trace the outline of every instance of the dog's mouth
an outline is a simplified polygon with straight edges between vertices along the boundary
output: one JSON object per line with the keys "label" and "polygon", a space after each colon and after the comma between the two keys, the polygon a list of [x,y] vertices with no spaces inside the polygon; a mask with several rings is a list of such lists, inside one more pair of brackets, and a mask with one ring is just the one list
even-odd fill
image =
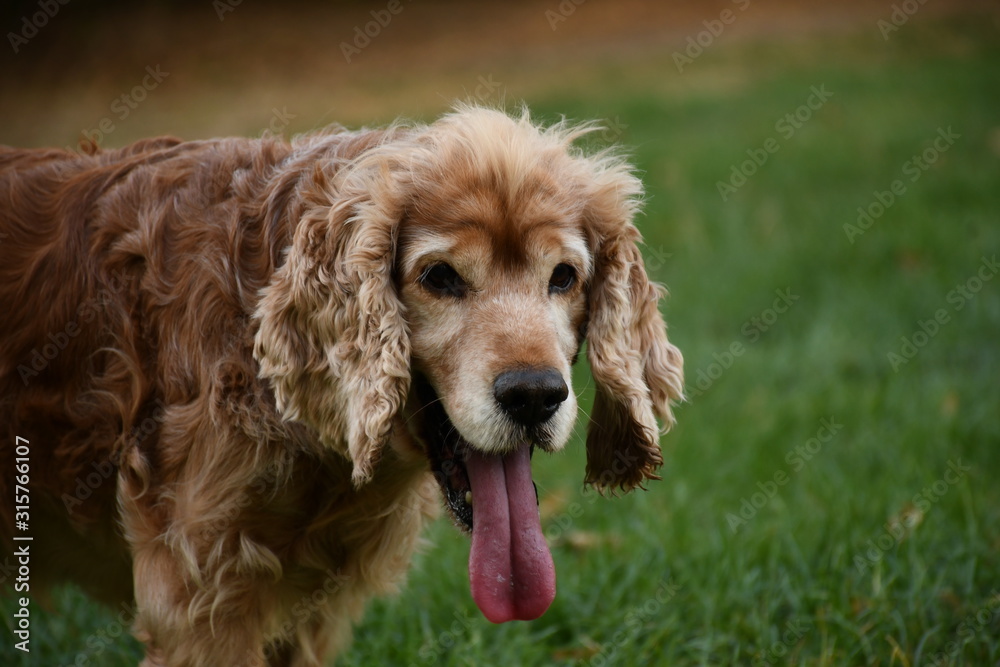
{"label": "dog's mouth", "polygon": [[534,620],[545,612],[555,597],[555,572],[552,558],[541,529],[536,488],[531,477],[532,443],[526,442],[513,451],[503,455],[483,453],[465,441],[451,422],[441,402],[426,378],[419,376],[413,380],[420,406],[422,434],[432,471],[442,491],[446,506],[459,528],[472,534],[469,570],[472,597],[486,618],[495,623],[517,620]]}
{"label": "dog's mouth", "polygon": [[426,379],[419,375],[414,381],[420,402],[425,444],[432,471],[442,491],[446,505],[457,526],[465,532],[473,532],[472,490],[465,459],[469,448],[449,419],[440,400]]}

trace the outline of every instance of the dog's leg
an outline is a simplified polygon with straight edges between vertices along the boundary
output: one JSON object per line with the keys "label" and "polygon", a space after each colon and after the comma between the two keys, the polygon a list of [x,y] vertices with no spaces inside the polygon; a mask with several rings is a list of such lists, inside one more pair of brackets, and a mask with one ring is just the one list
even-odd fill
{"label": "dog's leg", "polygon": [[[230,530],[230,523],[221,523],[225,528],[192,532],[188,529],[199,525],[188,515],[203,516],[209,513],[199,503],[190,506],[175,502],[176,497],[168,495],[155,498],[151,494],[138,491],[139,486],[123,474],[119,487],[122,525],[132,551],[134,593],[138,612],[133,634],[147,645],[146,664],[152,667],[192,667],[224,665],[265,667],[264,632],[266,616],[274,606],[266,598],[273,572],[254,567],[246,552],[255,548],[245,537]],[[254,553],[264,559],[262,546]],[[189,508],[185,513],[178,506]]]}
{"label": "dog's leg", "polygon": [[219,576],[211,581],[193,582],[180,571],[178,557],[162,545],[149,545],[136,550],[134,565],[135,590],[138,615],[134,632],[147,645],[147,656],[144,665],[151,667],[193,667],[221,665],[235,665],[251,667],[266,667],[261,614],[266,605],[260,598],[261,583],[241,576]]}
{"label": "dog's leg", "polygon": [[281,644],[279,648],[268,651],[268,667],[322,667],[332,656],[340,654],[350,644],[352,633],[352,624],[349,616],[343,613],[335,614],[336,602],[332,606],[325,609],[321,618],[315,617],[307,625],[299,627],[293,639]]}

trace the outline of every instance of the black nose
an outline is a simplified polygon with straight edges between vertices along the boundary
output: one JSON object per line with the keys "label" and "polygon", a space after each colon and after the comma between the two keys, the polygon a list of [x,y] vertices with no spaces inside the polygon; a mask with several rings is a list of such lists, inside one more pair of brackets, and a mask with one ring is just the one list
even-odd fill
{"label": "black nose", "polygon": [[568,388],[560,373],[555,368],[529,368],[511,370],[500,374],[494,381],[494,396],[505,412],[515,421],[526,426],[531,426],[543,423],[553,415],[568,395]]}

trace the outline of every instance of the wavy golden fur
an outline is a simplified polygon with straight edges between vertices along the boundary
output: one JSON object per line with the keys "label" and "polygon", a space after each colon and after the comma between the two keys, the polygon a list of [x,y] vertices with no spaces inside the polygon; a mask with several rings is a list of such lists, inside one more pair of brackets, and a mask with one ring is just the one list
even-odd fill
{"label": "wavy golden fur", "polygon": [[657,304],[664,290],[647,280],[633,223],[642,188],[624,161],[609,151],[588,155],[572,143],[594,126],[562,123],[548,128],[492,110],[463,105],[431,125],[399,124],[377,130],[319,132],[288,143],[275,138],[183,142],[167,137],[90,153],[0,148],[0,306],[6,321],[0,336],[0,536],[12,551],[15,437],[30,441],[32,585],[72,580],[107,603],[136,602],[134,632],[147,645],[146,665],[317,665],[344,647],[368,597],[392,592],[404,576],[422,528],[440,506],[441,467],[431,406],[442,405],[448,426],[475,450],[503,452],[524,439],[549,452],[564,446],[576,417],[573,391],[542,426],[522,428],[496,409],[494,378],[509,369],[544,367],[566,380],[585,336],[596,389],[587,444],[586,482],[610,490],[638,487],[662,465],[657,418],[672,426],[671,403],[682,395],[682,355],[668,342]]}

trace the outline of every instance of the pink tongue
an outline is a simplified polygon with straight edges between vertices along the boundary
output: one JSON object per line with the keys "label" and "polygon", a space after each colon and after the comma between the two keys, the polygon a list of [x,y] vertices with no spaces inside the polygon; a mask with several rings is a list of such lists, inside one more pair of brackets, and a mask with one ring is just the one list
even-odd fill
{"label": "pink tongue", "polygon": [[555,571],[553,562],[542,532],[530,467],[530,447],[526,445],[503,457],[483,454],[469,449],[466,462],[473,498],[473,531],[469,565],[471,592],[474,600],[486,618],[494,623],[537,619],[547,610],[555,596]]}

